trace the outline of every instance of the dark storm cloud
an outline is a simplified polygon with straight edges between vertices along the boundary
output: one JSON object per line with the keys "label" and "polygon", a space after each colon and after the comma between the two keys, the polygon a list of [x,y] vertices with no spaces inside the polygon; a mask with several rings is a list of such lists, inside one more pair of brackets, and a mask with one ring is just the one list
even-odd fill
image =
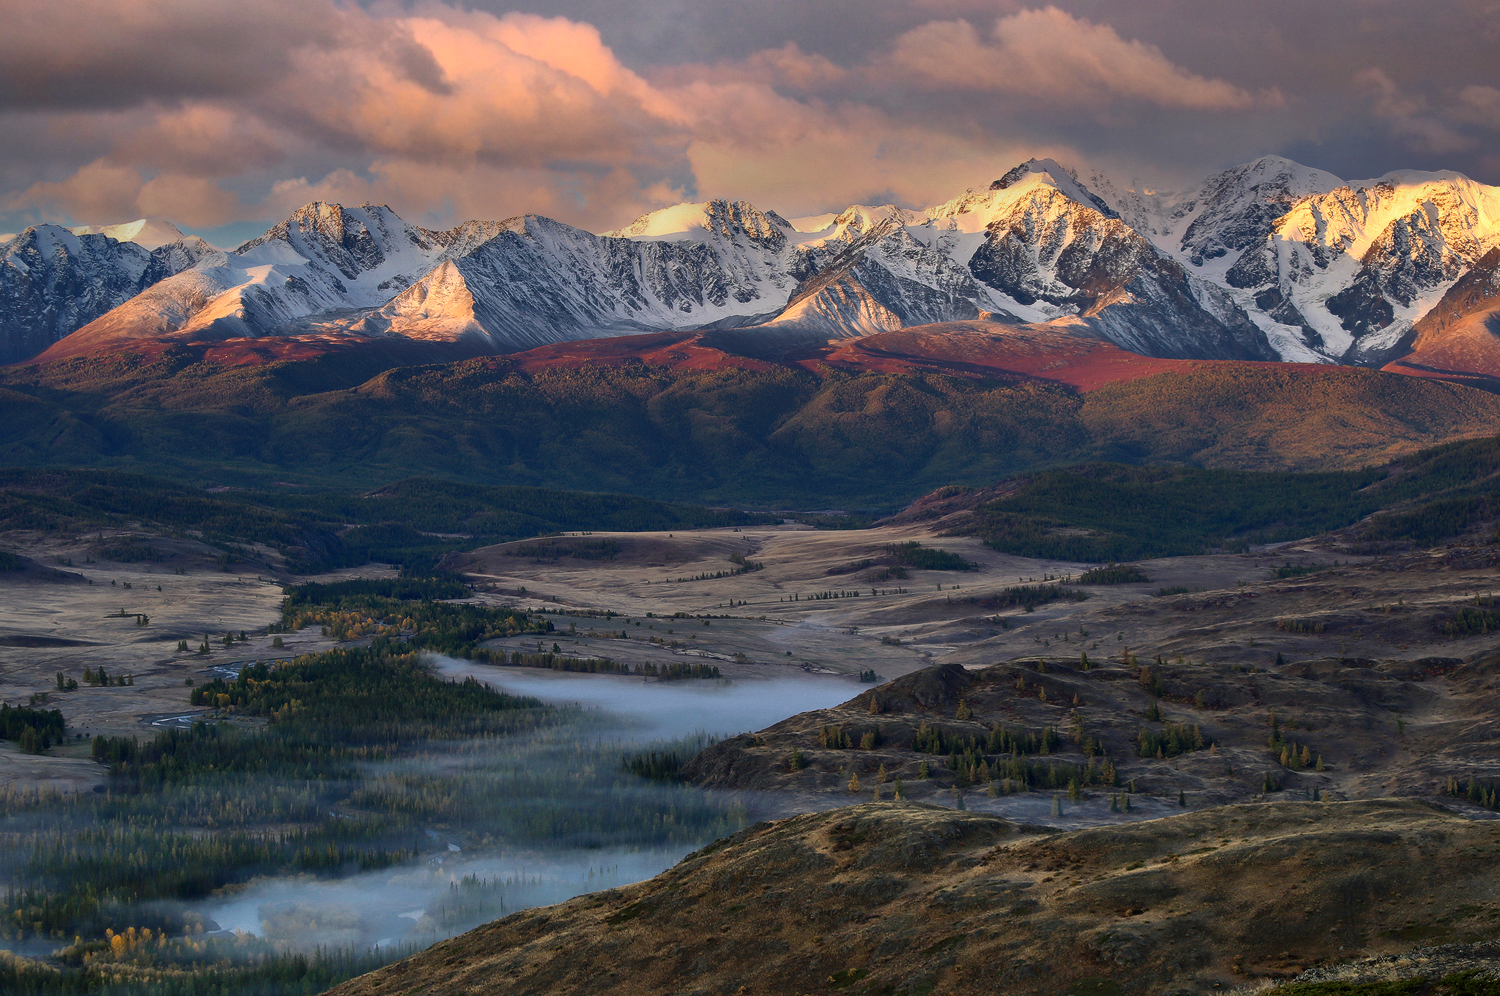
{"label": "dark storm cloud", "polygon": [[120,109],[147,100],[172,100],[238,93],[258,89],[286,69],[294,52],[306,48],[336,45],[344,20],[332,5],[318,0],[71,0],[61,3],[0,3],[5,30],[0,33],[0,106],[19,109]]}

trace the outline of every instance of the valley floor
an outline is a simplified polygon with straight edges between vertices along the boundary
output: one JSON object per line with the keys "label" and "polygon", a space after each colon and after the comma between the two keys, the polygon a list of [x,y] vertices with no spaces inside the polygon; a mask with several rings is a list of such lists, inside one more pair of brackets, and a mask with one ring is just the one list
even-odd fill
{"label": "valley floor", "polygon": [[[612,962],[574,934],[625,944],[648,922],[665,970],[748,990],[890,992],[1047,991],[1060,965],[1070,992],[1208,992],[1439,939],[1482,940],[1496,935],[1493,888],[1474,876],[1436,885],[1409,871],[1436,860],[1467,875],[1493,850],[1494,798],[1465,791],[1500,770],[1500,616],[1492,602],[1500,558],[1486,543],[1380,557],[1351,555],[1337,537],[1252,551],[1144,561],[1121,583],[1090,583],[1087,564],[1018,558],[911,524],[835,532],[788,525],[653,533],[581,533],[503,544],[448,559],[475,584],[469,603],[531,610],[553,629],[486,641],[483,651],[609,660],[627,668],[712,667],[741,690],[770,689],[799,714],[713,745],[680,768],[686,779],[779,821],[705,849],[656,880],[506,919],[350,986],[352,992],[470,991],[480,977],[511,992],[651,992],[651,968]],[[0,580],[8,610],[0,621],[0,699],[63,711],[71,740],[38,756],[4,743],[3,786],[78,791],[104,784],[104,768],[89,758],[88,737],[151,734],[214,712],[188,703],[192,688],[249,663],[334,647],[314,626],[275,637],[283,582],[262,563],[225,563],[189,542],[134,532],[164,556],[126,564],[101,557],[115,537],[5,536],[12,548],[54,572],[27,570]],[[591,682],[598,705],[640,678],[556,673],[430,656],[438,674],[497,685]],[[957,556],[970,569],[932,570],[910,565],[912,544]],[[740,882],[768,846],[792,883]],[[675,729],[728,734],[686,705]],[[927,841],[943,841],[925,872],[900,856]],[[850,893],[831,905],[801,894],[831,875],[827,888]],[[431,958],[459,957],[465,967],[434,981]],[[559,943],[583,953],[563,967],[542,950]],[[801,686],[836,704],[803,711]],[[374,566],[309,580],[392,575]],[[102,666],[113,680],[105,687],[84,680]],[[661,898],[680,885],[692,908]],[[58,691],[57,673],[80,687]]]}
{"label": "valley floor", "polygon": [[[821,531],[792,526],[654,533],[591,533],[507,544],[449,558],[478,584],[473,601],[542,611],[555,627],[546,641],[524,636],[492,641],[486,649],[602,657],[627,665],[707,664],[731,680],[844,676],[851,697],[866,687],[859,678],[889,681],[941,661],[978,669],[1023,658],[1076,672],[1083,656],[1098,664],[1162,664],[1207,687],[1269,671],[1277,682],[1290,675],[1285,662],[1341,661],[1357,676],[1382,678],[1386,693],[1496,649],[1500,635],[1445,633],[1457,613],[1497,589],[1497,557],[1484,546],[1372,559],[1313,544],[1141,562],[1145,582],[1080,585],[1086,564],[1020,558],[992,551],[972,537],[935,537],[917,525],[861,530]],[[236,662],[289,657],[335,644],[311,628],[282,636],[279,649],[266,629],[280,617],[280,581],[257,565],[220,566],[203,552],[162,539],[166,562],[122,564],[94,556],[105,536],[66,540],[16,534],[10,544],[66,575],[60,579],[0,575],[9,608],[0,624],[0,697],[62,709],[72,737],[137,733],[190,714],[187,685]],[[1380,731],[1346,728],[1336,713],[1304,722],[1326,728],[1317,739],[1350,761],[1320,780],[1320,790],[1350,797],[1434,789],[1424,778],[1402,782],[1382,755],[1429,761],[1438,745],[1473,735],[1470,699],[1432,682],[1380,705]],[[42,757],[20,755],[7,743],[6,784],[89,787],[100,777],[78,739]],[[894,566],[893,546],[912,542],[959,555],[973,570],[939,571]],[[1056,599],[1027,608],[1007,603],[1010,592],[1056,581],[1084,600]],[[134,684],[58,692],[56,673],[79,680],[85,668],[102,667]],[[1055,696],[1049,708],[1032,701],[1028,719],[1062,727],[1072,707]],[[1209,775],[1191,786],[1227,801],[1241,790],[1214,791]],[[1310,702],[1283,712],[1284,723],[1318,709]],[[373,566],[326,577],[376,576],[388,570]],[[1209,725],[1223,721],[1222,708],[1201,718]],[[1497,734],[1486,725],[1480,740],[1492,744]],[[225,647],[223,634],[248,637]],[[1381,743],[1399,724],[1402,735]]]}

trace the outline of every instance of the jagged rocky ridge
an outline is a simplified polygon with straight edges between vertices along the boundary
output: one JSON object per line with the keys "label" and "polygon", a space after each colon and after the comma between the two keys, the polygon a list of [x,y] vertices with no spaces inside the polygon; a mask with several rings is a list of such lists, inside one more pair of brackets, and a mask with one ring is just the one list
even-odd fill
{"label": "jagged rocky ridge", "polygon": [[203,240],[189,235],[149,249],[133,241],[119,241],[105,234],[77,234],[56,225],[38,225],[26,230],[0,246],[0,362],[10,362],[36,355],[60,339],[133,298],[162,279],[192,267],[214,252]]}
{"label": "jagged rocky ridge", "polygon": [[1383,364],[1411,351],[1417,323],[1500,242],[1500,192],[1451,173],[1405,173],[1353,184],[1283,159],[1269,157],[1218,174],[1184,195],[1121,187],[1097,174],[1085,185],[1056,162],[1033,160],[926,212],[863,206],[797,224],[744,202],[713,201],[663,209],[601,236],[535,215],[435,231],[408,224],[387,207],[310,203],[260,237],[228,253],[180,240],[148,251],[138,244],[40,226],[3,245],[0,293],[7,359],[25,358],[74,333],[48,355],[71,355],[113,348],[143,336],[193,340],[334,333],[468,343],[475,352],[504,352],[556,341],[657,330],[775,326],[839,337],[991,315],[1006,321],[1055,324],[1152,356]]}

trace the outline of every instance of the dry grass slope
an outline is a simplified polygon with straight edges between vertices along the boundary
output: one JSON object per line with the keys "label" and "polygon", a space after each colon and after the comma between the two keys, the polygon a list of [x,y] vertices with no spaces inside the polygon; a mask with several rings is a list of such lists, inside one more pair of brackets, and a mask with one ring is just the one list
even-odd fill
{"label": "dry grass slope", "polygon": [[1411,949],[1423,943],[1491,938],[1500,928],[1491,869],[1500,852],[1500,823],[1475,823],[1423,804],[1383,800],[1340,804],[1278,804],[1226,807],[1145,823],[1064,833],[931,806],[872,803],[755,826],[694,854],[651,881],[509,916],[338,988],[337,996],[516,994],[797,993],[965,994],[1210,993],[1256,981],[1288,978],[1307,966]]}

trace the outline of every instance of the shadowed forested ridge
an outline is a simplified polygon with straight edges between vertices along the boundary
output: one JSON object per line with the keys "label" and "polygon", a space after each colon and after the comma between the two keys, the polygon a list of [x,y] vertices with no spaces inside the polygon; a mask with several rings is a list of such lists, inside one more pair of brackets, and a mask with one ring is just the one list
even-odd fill
{"label": "shadowed forested ridge", "polygon": [[[671,504],[624,495],[569,492],[521,487],[485,487],[446,481],[407,479],[370,493],[300,490],[264,491],[235,489],[213,492],[158,478],[116,470],[0,469],[0,528],[82,533],[136,523],[209,544],[223,550],[225,561],[261,559],[256,546],[274,549],[295,570],[316,570],[379,561],[425,570],[445,554],[507,540],[571,530],[664,530],[752,524],[773,521],[772,517],[733,510]],[[109,559],[129,557],[139,544],[119,544],[99,552]],[[161,559],[162,552],[150,546],[150,558]]]}
{"label": "shadowed forested ridge", "polygon": [[[1389,511],[1361,527],[1366,543],[1432,543],[1498,515],[1491,482],[1500,442],[1487,438],[1421,451],[1431,440],[1490,432],[1500,421],[1500,397],[1467,388],[1349,368],[1222,364],[1108,385],[1084,394],[1054,383],[924,374],[863,373],[771,365],[693,369],[634,364],[524,370],[503,357],[384,371],[361,383],[319,380],[316,367],[287,362],[231,369],[170,352],[153,361],[130,357],[8,369],[0,409],[13,431],[0,446],[0,460],[80,462],[100,469],[0,471],[0,528],[81,529],[143,520],[219,546],[227,557],[255,558],[254,544],[279,552],[295,570],[385,561],[427,571],[448,553],[506,540],[573,530],[670,530],[770,522],[773,518],[677,502],[721,502],[751,507],[889,511],[945,485],[984,485],[1025,474],[1020,490],[986,506],[969,528],[1009,552],[1077,560],[1120,561],[1313,535]],[[210,493],[171,479],[226,481],[232,489]],[[169,480],[109,468],[116,462],[155,469]]]}
{"label": "shadowed forested ridge", "polygon": [[890,509],[945,484],[983,485],[1016,474],[1098,460],[1269,470],[1350,470],[1386,462],[1443,440],[1489,434],[1500,421],[1500,397],[1470,388],[1350,368],[1226,363],[1106,385],[1085,394],[1049,381],[918,372],[864,373],[763,363],[702,369],[633,363],[527,368],[503,357],[385,370],[361,382],[319,360],[230,368],[170,350],[155,360],[129,356],[0,369],[0,415],[11,430],[0,446],[0,461],[18,465],[127,466],[169,476],[240,484],[281,480],[363,491],[413,474],[483,484],[631,493],[663,500],[765,507]]}
{"label": "shadowed forested ridge", "polygon": [[1480,439],[1432,448],[1380,467],[1347,472],[1297,474],[1093,464],[1039,473],[1024,481],[1012,495],[983,504],[955,531],[979,536],[995,549],[1026,556],[1093,562],[1112,562],[1201,553],[1215,548],[1244,549],[1250,544],[1297,539],[1353,526],[1348,539],[1360,547],[1427,546],[1449,539],[1500,517],[1500,439]]}

